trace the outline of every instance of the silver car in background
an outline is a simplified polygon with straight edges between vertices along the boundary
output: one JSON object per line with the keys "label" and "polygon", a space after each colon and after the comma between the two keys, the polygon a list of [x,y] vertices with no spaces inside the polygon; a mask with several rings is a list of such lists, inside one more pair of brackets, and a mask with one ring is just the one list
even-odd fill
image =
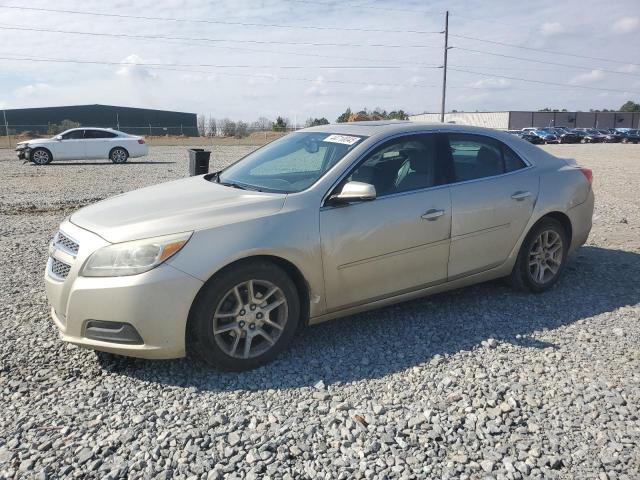
{"label": "silver car in background", "polygon": [[79,210],[63,223],[52,242],[44,280],[53,318],[63,340],[100,351],[146,358],[176,358],[194,350],[213,366],[227,370],[248,370],[271,360],[289,344],[300,327],[418,297],[506,276],[516,288],[534,292],[546,291],[558,280],[569,254],[584,243],[589,235],[594,204],[591,171],[549,154],[515,136],[492,130],[462,126],[391,121],[329,125],[300,130],[262,147],[221,172],[178,180],[123,194]]}

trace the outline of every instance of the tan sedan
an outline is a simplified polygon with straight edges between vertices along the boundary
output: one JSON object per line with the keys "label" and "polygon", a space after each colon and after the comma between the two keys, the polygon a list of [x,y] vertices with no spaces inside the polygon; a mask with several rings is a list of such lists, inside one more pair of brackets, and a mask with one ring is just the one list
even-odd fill
{"label": "tan sedan", "polygon": [[275,358],[292,340],[297,328],[361,311],[500,277],[509,277],[515,287],[533,292],[548,290],[559,278],[569,254],[585,242],[591,229],[594,200],[591,171],[554,156],[514,136],[491,130],[443,124],[432,125],[393,121],[353,123],[309,128],[286,136],[259,149],[221,172],[174,181],[127,193],[81,209],[64,222],[52,242],[45,278],[53,319],[64,341],[101,351],[147,358],[176,358],[193,349],[217,369],[237,370],[253,368]]}

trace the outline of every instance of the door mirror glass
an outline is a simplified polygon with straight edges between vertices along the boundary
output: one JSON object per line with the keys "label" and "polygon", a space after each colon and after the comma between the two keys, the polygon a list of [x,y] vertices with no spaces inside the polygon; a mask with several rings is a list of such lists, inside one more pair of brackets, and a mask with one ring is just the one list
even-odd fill
{"label": "door mirror glass", "polygon": [[344,185],[340,193],[334,195],[330,198],[333,203],[347,203],[363,201],[370,201],[376,199],[376,190],[374,186],[370,184],[356,181],[350,181]]}

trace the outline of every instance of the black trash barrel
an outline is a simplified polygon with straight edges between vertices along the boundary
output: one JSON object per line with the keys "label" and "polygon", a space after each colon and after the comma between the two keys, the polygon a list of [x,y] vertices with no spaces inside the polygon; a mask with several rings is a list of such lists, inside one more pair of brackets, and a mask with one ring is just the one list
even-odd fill
{"label": "black trash barrel", "polygon": [[207,174],[209,170],[209,166],[210,156],[211,152],[206,150],[197,148],[187,150],[189,151],[189,172],[190,176],[200,175]]}

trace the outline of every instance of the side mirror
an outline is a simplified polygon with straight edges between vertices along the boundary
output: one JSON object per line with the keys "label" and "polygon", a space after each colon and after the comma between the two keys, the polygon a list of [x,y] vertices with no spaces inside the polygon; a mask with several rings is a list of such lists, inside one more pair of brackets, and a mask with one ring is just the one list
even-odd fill
{"label": "side mirror", "polygon": [[55,138],[56,140],[60,141],[64,138],[60,135],[57,135]]}
{"label": "side mirror", "polygon": [[370,184],[356,181],[350,181],[343,186],[341,192],[331,196],[330,199],[334,204],[345,204],[354,202],[369,201],[373,200],[377,197],[375,186]]}

